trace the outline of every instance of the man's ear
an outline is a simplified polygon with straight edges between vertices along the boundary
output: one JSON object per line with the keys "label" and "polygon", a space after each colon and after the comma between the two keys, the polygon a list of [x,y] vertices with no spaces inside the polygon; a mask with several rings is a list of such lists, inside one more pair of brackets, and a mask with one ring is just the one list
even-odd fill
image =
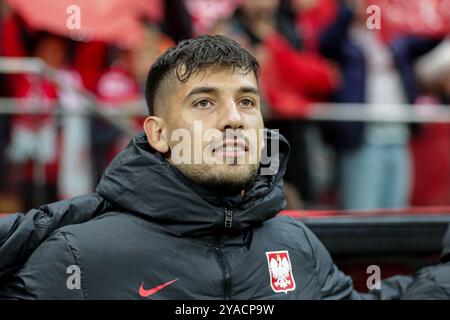
{"label": "man's ear", "polygon": [[143,127],[149,143],[151,147],[163,155],[169,151],[169,146],[167,138],[167,133],[166,126],[164,120],[158,117],[154,116],[150,116],[145,119]]}

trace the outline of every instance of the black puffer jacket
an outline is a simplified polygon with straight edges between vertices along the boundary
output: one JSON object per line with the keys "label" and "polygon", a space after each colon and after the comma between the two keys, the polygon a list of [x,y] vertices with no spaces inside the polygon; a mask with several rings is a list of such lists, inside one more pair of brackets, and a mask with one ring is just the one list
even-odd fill
{"label": "black puffer jacket", "polygon": [[63,226],[85,222],[100,214],[111,210],[112,207],[106,200],[96,193],[93,193],[57,202],[43,206],[37,209],[33,209],[25,214],[21,213],[11,214],[4,218],[0,219],[0,284],[4,282],[21,267],[39,245],[55,230]]}
{"label": "black puffer jacket", "polygon": [[450,300],[450,225],[443,239],[443,249],[441,255],[441,259],[442,263],[440,264],[424,268],[418,272],[413,276],[410,284],[402,295],[402,299],[414,300],[435,299],[445,299]]}
{"label": "black puffer jacket", "polygon": [[[58,229],[36,249],[19,271],[7,279],[7,284],[0,286],[0,298],[86,299],[370,299],[400,299],[415,282],[415,277],[394,277],[383,282],[380,290],[364,295],[354,292],[351,279],[340,272],[319,240],[300,222],[290,218],[275,216],[284,206],[282,179],[290,148],[284,138],[280,137],[280,169],[272,176],[259,175],[244,197],[219,195],[192,184],[176,169],[150,148],[144,134],[139,134],[120,155],[116,157],[107,170],[97,188],[98,195],[90,195],[50,205],[23,217],[15,216],[0,225],[2,243],[0,253],[3,258],[5,243],[10,253],[20,253],[18,262],[8,256],[0,266],[7,266],[9,270],[0,270],[4,276],[20,264],[44,236],[45,231],[53,230],[57,225],[72,224]],[[30,219],[25,224],[31,227],[22,229],[24,224],[10,222],[31,217],[49,222],[43,225]],[[450,283],[450,271],[442,280],[444,286]],[[449,298],[448,292],[440,291],[439,299]],[[25,247],[18,249],[9,241],[16,236],[16,245]],[[15,230],[9,231],[10,226],[17,226]],[[75,224],[85,219],[89,222]],[[32,239],[29,243],[20,239]]]}

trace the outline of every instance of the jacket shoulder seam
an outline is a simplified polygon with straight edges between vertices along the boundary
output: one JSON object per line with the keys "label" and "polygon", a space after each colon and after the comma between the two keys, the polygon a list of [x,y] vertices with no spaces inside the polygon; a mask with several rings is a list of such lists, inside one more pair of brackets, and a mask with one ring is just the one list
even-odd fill
{"label": "jacket shoulder seam", "polygon": [[85,277],[83,277],[83,271],[81,267],[81,260],[79,256],[78,251],[74,246],[70,244],[68,239],[67,237],[68,233],[67,232],[59,231],[59,232],[62,236],[70,253],[71,254],[76,266],[80,267],[80,272],[81,288],[83,299],[86,300],[88,299],[87,285],[85,279]]}

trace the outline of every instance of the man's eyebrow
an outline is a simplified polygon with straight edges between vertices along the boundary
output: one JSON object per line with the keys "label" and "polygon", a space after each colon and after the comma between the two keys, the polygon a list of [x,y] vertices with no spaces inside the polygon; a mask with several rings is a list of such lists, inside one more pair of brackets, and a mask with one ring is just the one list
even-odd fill
{"label": "man's eyebrow", "polygon": [[239,92],[253,93],[254,94],[259,95],[259,93],[258,89],[252,86],[245,86],[240,88],[239,87]]}
{"label": "man's eyebrow", "polygon": [[[205,86],[200,86],[202,87],[197,87],[191,90],[188,94],[184,100],[186,100],[191,97],[198,94],[206,94],[204,93],[212,94],[216,94],[220,91],[217,87]],[[256,95],[260,95],[258,89],[252,86],[243,86],[238,89],[238,92],[243,93],[252,93]]]}
{"label": "man's eyebrow", "polygon": [[216,93],[219,91],[218,88],[214,87],[206,86],[200,86],[202,87],[197,87],[191,90],[185,99],[187,99],[192,96],[194,95],[208,93]]}

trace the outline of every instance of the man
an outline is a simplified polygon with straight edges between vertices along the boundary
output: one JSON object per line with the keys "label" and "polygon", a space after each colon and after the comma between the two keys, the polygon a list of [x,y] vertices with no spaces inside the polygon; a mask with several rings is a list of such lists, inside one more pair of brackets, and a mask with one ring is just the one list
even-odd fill
{"label": "man", "polygon": [[[35,225],[28,220],[31,246],[44,238],[42,234],[58,225],[68,225],[56,230],[31,255],[24,265],[0,289],[0,298],[76,299],[323,299],[400,298],[414,278],[400,277],[385,281],[379,291],[364,296],[353,290],[351,279],[340,272],[321,243],[302,223],[290,218],[276,216],[285,204],[282,189],[282,179],[289,152],[287,140],[273,132],[265,132],[266,140],[252,148],[251,131],[263,132],[257,77],[259,68],[256,60],[235,42],[220,36],[203,36],[181,43],[161,56],[152,67],[147,80],[146,98],[150,114],[144,125],[145,134],[138,134],[123,152],[116,157],[106,171],[97,188],[97,193],[47,206],[31,213]],[[199,139],[194,139],[181,150],[173,137],[182,131],[195,138],[199,122],[205,130],[213,130],[226,140],[201,139],[201,161],[184,162],[179,159],[199,156],[195,151]],[[12,235],[22,232],[18,216],[8,221]],[[264,154],[269,145],[273,147],[270,158],[276,165],[266,169]],[[5,243],[14,252],[8,236],[3,239],[0,232],[0,251]],[[24,249],[16,249],[21,259],[29,253],[26,243]],[[16,265],[2,262],[13,270]],[[7,260],[3,250],[0,262]],[[215,163],[213,158],[227,161]],[[257,162],[249,161],[255,155]]]}

